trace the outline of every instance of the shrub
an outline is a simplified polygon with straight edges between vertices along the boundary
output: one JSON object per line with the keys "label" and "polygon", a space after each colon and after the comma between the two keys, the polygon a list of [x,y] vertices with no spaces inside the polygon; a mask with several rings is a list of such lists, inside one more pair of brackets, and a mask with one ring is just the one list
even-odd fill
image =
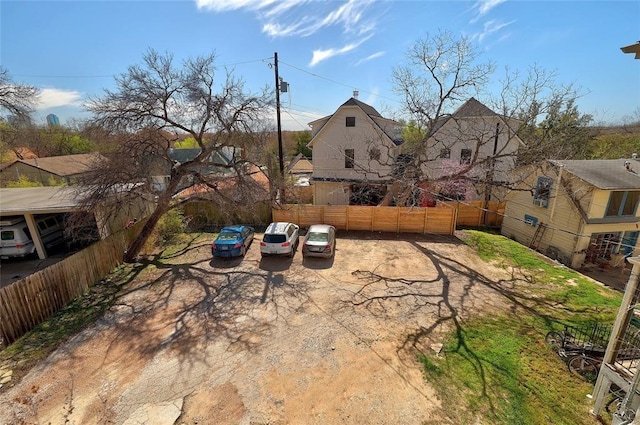
{"label": "shrub", "polygon": [[179,235],[185,232],[185,221],[183,211],[176,209],[171,209],[162,216],[158,222],[156,228],[156,245],[163,245],[174,242]]}

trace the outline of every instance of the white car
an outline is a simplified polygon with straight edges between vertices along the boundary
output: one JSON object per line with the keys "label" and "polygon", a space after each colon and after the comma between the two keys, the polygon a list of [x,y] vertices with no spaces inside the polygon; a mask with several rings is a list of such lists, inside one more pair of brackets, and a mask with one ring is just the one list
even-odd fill
{"label": "white car", "polygon": [[271,255],[286,255],[293,257],[294,254],[299,242],[299,228],[296,224],[285,222],[276,222],[270,224],[265,231],[260,246],[261,254],[262,256]]}

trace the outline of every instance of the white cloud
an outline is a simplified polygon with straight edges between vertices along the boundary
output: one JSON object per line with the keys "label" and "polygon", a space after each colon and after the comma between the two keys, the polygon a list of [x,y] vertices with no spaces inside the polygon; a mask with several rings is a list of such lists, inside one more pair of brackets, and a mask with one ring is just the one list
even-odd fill
{"label": "white cloud", "polygon": [[313,67],[319,63],[334,56],[345,54],[355,49],[372,36],[369,36],[362,39],[356,43],[351,43],[339,49],[334,49],[334,48],[322,50],[314,50],[313,53],[312,59],[309,65],[311,67]]}
{"label": "white cloud", "polygon": [[503,3],[507,0],[478,0],[472,7],[471,9],[477,10],[478,14],[471,21],[471,23],[475,23],[482,17],[488,13],[491,10],[502,3]]}
{"label": "white cloud", "polygon": [[196,0],[197,8],[219,12],[238,10],[247,10],[255,12],[262,23],[262,31],[272,37],[309,36],[331,26],[341,25],[344,33],[352,33],[361,35],[373,32],[376,27],[375,19],[366,17],[368,11],[375,2],[371,0],[349,0],[345,2],[324,2],[308,0]]}
{"label": "white cloud", "polygon": [[52,88],[42,88],[38,96],[36,110],[44,109],[63,106],[80,106],[82,97],[81,93],[77,91]]}
{"label": "white cloud", "polygon": [[218,12],[235,10],[244,8],[252,10],[258,10],[273,5],[277,0],[196,0],[196,6],[200,9],[206,9]]}
{"label": "white cloud", "polygon": [[361,64],[366,62],[383,56],[386,53],[383,51],[379,51],[364,58],[358,61],[355,65],[355,66],[359,66]]}
{"label": "white cloud", "polygon": [[[508,22],[503,22],[495,20],[490,20],[484,23],[482,31],[471,36],[471,38],[481,42],[488,36],[499,31],[515,22],[515,20]],[[504,35],[501,39],[505,39]]]}

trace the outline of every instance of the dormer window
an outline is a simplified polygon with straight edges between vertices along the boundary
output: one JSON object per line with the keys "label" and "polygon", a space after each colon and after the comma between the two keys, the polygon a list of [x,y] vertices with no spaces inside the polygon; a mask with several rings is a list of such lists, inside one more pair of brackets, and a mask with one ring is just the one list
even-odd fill
{"label": "dormer window", "polygon": [[346,127],[355,127],[355,117],[346,117]]}

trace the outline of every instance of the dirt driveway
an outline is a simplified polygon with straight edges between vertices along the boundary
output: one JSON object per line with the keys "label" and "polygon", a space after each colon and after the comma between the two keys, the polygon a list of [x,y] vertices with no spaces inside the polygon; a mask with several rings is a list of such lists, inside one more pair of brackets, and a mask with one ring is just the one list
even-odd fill
{"label": "dirt driveway", "polygon": [[184,251],[146,264],[115,306],[94,326],[79,334],[32,370],[21,382],[0,395],[0,423],[105,424],[442,424],[441,407],[433,389],[425,382],[417,358],[418,351],[435,348],[453,317],[461,321],[482,311],[501,307],[501,297],[482,282],[505,272],[489,267],[456,238],[407,235],[346,234],[339,235],[335,260],[303,259],[299,249],[294,258],[261,258],[256,240],[243,260],[211,260],[209,243],[197,240]]}

